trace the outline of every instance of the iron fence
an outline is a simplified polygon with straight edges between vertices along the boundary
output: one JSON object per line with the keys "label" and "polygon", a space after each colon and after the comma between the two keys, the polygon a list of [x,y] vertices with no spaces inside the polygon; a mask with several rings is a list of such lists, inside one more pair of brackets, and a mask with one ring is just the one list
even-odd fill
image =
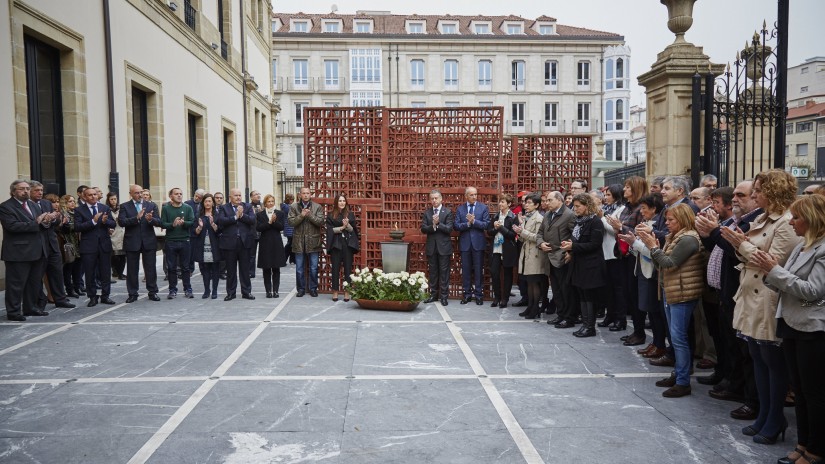
{"label": "iron fence", "polygon": [[626,166],[605,172],[604,179],[605,186],[606,185],[618,184],[623,185],[626,179],[633,176],[645,177],[645,169],[646,163],[643,162],[635,164]]}

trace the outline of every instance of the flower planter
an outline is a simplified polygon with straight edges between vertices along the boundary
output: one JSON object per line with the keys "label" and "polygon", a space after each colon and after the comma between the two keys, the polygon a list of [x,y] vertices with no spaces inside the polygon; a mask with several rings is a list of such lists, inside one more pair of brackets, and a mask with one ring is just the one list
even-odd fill
{"label": "flower planter", "polygon": [[375,300],[361,299],[354,299],[362,309],[386,310],[395,311],[410,311],[415,310],[418,306],[420,302],[408,301]]}

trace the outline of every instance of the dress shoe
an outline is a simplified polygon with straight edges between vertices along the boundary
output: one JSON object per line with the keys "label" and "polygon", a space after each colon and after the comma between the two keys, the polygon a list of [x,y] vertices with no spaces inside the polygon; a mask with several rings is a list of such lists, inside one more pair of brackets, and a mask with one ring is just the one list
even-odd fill
{"label": "dress shoe", "polygon": [[154,301],[160,301],[160,297],[155,293],[150,293],[148,297],[149,300]]}
{"label": "dress shoe", "polygon": [[558,316],[551,320],[547,320],[547,324],[552,325],[558,324],[563,321],[563,318],[559,316]]}
{"label": "dress shoe", "polygon": [[202,294],[202,299],[208,299],[210,297],[211,293],[208,289]]}
{"label": "dress shoe", "polygon": [[472,297],[465,296],[460,302],[460,304],[464,305],[467,304],[472,301]]}
{"label": "dress shoe", "polygon": [[497,307],[499,306],[499,302],[498,300],[494,300],[491,304],[490,307]]}
{"label": "dress shoe", "polygon": [[[279,298],[279,293],[277,292],[273,292],[273,296],[271,297],[275,298]],[[347,301],[347,299],[343,300],[346,301]]]}
{"label": "dress shoe", "polygon": [[607,327],[614,323],[615,322],[613,318],[611,317],[606,317],[601,321],[596,324],[596,325],[601,328]]}
{"label": "dress shoe", "polygon": [[431,296],[423,302],[427,304],[432,303],[438,301],[438,299],[436,295],[431,295]]}
{"label": "dress shoe", "polygon": [[727,401],[742,402],[744,398],[742,396],[732,392],[728,390],[719,390],[721,391],[714,390],[710,390],[708,393],[710,397],[719,400]]}
{"label": "dress shoe", "polygon": [[528,304],[527,300],[523,298],[517,302],[512,305],[512,306],[517,307],[526,307]]}
{"label": "dress shoe", "polygon": [[235,299],[236,297],[236,295],[234,294],[227,294],[224,299],[224,301],[230,301]]}
{"label": "dress shoe", "polygon": [[100,298],[100,302],[106,304],[113,305],[117,303],[111,299],[107,296],[104,296]]}
{"label": "dress shoe", "polygon": [[664,387],[668,388],[672,387],[676,385],[676,377],[674,373],[672,373],[669,377],[656,381],[655,384],[658,387]]}
{"label": "dress shoe", "polygon": [[572,328],[576,326],[575,322],[568,320],[565,319],[554,325],[555,328],[562,329]]}
{"label": "dress shoe", "polygon": [[508,300],[502,300],[499,305],[499,307],[503,309],[508,307]]}
{"label": "dress shoe", "polygon": [[92,296],[87,304],[87,307],[93,307],[97,305],[98,303],[98,297],[96,296]]}
{"label": "dress shoe", "polygon": [[79,294],[72,289],[67,289],[67,291],[66,292],[68,297],[73,298],[78,298],[79,296]]}
{"label": "dress shoe", "polygon": [[447,298],[441,298],[441,305],[443,306],[447,306],[449,303]]}
{"label": "dress shoe", "polygon": [[738,408],[730,412],[730,416],[734,419],[741,420],[755,420],[758,415],[758,410],[754,409],[747,405],[743,405]]}
{"label": "dress shoe", "polygon": [[625,335],[621,337],[620,336],[620,341],[625,341],[633,334],[628,334],[630,335]]}
{"label": "dress shoe", "polygon": [[186,290],[185,293],[185,298],[189,298],[190,299],[194,298],[193,293],[191,290]]}
{"label": "dress shoe", "polygon": [[311,297],[318,297],[318,293],[317,290],[311,290],[309,293]]}
{"label": "dress shoe", "polygon": [[296,294],[296,297],[303,297],[305,294],[306,293],[302,290],[298,290]]}
{"label": "dress shoe", "polygon": [[242,298],[244,299],[251,300],[255,300],[255,296],[251,294],[242,294]]}
{"label": "dress shoe", "polygon": [[[762,433],[758,433],[753,436],[753,441],[759,444],[772,445],[776,443],[779,439],[781,434],[781,439],[784,443],[785,439],[785,433],[788,426],[786,422],[780,430],[779,430],[772,436],[763,435]],[[804,460],[810,463],[816,462],[805,458]],[[819,459],[820,463],[823,461]]]}
{"label": "dress shoe", "polygon": [[643,355],[644,358],[652,359],[659,358],[666,355],[667,354],[667,350],[663,348],[654,347],[656,348],[652,350]]}
{"label": "dress shoe", "polygon": [[585,327],[587,328],[583,328],[580,332],[576,333],[574,333],[574,336],[581,338],[591,337],[595,337],[597,334],[595,328],[589,327]]}
{"label": "dress shoe", "polygon": [[645,340],[645,336],[640,336],[633,334],[624,341],[623,344],[625,346],[635,346],[644,344]]}
{"label": "dress shoe", "polygon": [[24,315],[20,314],[7,314],[7,319],[10,321],[23,322],[27,320],[27,319]]}
{"label": "dress shoe", "polygon": [[215,291],[217,290],[213,291],[211,295],[211,299],[217,299],[218,295],[217,291]]}
{"label": "dress shoe", "polygon": [[[266,292],[266,298],[273,298],[273,293],[271,292]],[[333,301],[337,301],[337,298],[334,298]]]}
{"label": "dress shoe", "polygon": [[480,306],[481,305],[483,305],[483,299],[481,298],[476,298],[475,300],[476,304]]}
{"label": "dress shoe", "polygon": [[528,310],[526,308],[526,310],[519,313],[518,312],[518,316],[523,317],[527,315],[528,314]]}
{"label": "dress shoe", "polygon": [[49,312],[42,310],[31,310],[33,311],[24,312],[24,316],[48,316]]}
{"label": "dress shoe", "polygon": [[126,303],[132,303],[136,301],[137,301],[138,297],[136,295],[132,295],[127,298]]}
{"label": "dress shoe", "polygon": [[703,385],[715,385],[722,381],[723,376],[715,372],[713,374],[706,376],[697,377],[698,382]]}
{"label": "dress shoe", "polygon": [[777,460],[777,464],[794,464],[800,458],[805,454],[805,450],[800,449],[799,447],[795,447],[795,449],[786,456]]}
{"label": "dress shoe", "polygon": [[71,309],[76,307],[76,305],[67,301],[59,301],[54,304],[58,308],[67,308]]}
{"label": "dress shoe", "polygon": [[710,360],[706,359],[702,358],[704,359],[701,359],[697,362],[695,367],[698,369],[711,369],[715,367],[716,363]]}
{"label": "dress shoe", "polygon": [[675,367],[675,360],[666,355],[656,358],[650,358],[648,363],[654,366],[665,367]]}
{"label": "dress shoe", "polygon": [[627,329],[627,323],[626,319],[621,321],[617,321],[612,324],[608,327],[608,330],[612,332],[623,331]]}
{"label": "dress shoe", "polygon": [[676,398],[686,396],[691,394],[691,386],[684,386],[676,384],[672,387],[662,392],[662,396],[668,398]]}
{"label": "dress shoe", "polygon": [[655,348],[655,346],[652,342],[644,348],[636,350],[637,354],[643,355],[647,353]]}

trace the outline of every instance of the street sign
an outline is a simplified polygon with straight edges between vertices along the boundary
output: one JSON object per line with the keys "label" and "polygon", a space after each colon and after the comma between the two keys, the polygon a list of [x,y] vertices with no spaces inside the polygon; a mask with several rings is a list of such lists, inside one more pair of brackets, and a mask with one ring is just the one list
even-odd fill
{"label": "street sign", "polygon": [[800,167],[793,167],[792,166],[791,171],[792,176],[800,178],[807,178],[809,175],[809,169],[805,167],[806,168]]}

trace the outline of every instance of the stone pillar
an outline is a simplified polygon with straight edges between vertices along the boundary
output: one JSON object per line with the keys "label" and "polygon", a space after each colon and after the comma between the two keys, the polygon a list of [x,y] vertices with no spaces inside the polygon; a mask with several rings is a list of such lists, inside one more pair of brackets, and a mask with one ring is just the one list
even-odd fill
{"label": "stone pillar", "polygon": [[646,88],[647,104],[647,150],[646,173],[648,178],[661,175],[679,175],[689,173],[691,164],[691,115],[692,77],[695,73],[709,70],[717,76],[723,72],[724,66],[711,63],[701,48],[685,41],[684,34],[692,24],[692,7],[696,0],[660,0],[667,6],[669,15],[668,28],[676,34],[676,40],[660,53],[649,71],[637,77],[640,85]]}

